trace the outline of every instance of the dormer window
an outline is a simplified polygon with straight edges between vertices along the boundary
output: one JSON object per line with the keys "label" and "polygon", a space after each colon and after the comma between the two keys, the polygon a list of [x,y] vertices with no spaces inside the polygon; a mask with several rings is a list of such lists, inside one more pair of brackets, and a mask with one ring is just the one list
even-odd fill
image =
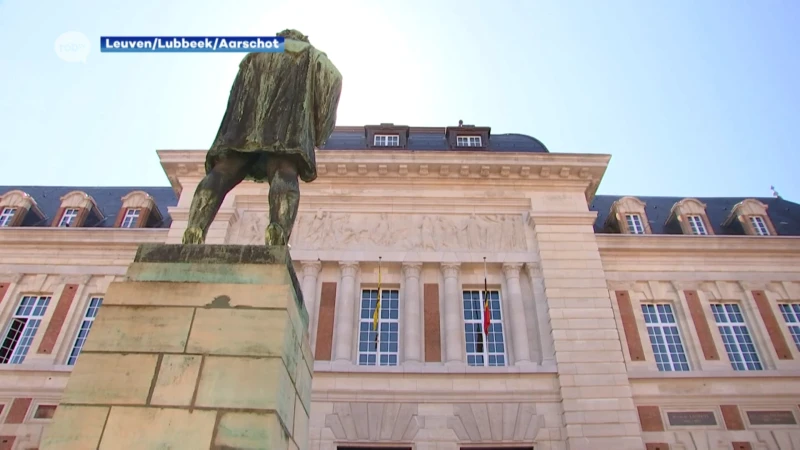
{"label": "dormer window", "polygon": [[138,220],[139,220],[141,212],[141,208],[137,208],[133,209],[127,209],[124,216],[123,220],[121,224],[121,228],[133,228],[137,227]]}
{"label": "dormer window", "polygon": [[9,227],[13,221],[16,212],[16,208],[3,208],[0,214],[0,227]]}
{"label": "dormer window", "polygon": [[707,235],[706,227],[701,216],[697,215],[688,215],[687,218],[692,234],[697,235]]}
{"label": "dormer window", "polygon": [[632,234],[645,234],[645,230],[640,214],[626,214],[626,222],[628,227],[628,231]]}
{"label": "dormer window", "polygon": [[750,221],[754,231],[756,235],[763,236],[769,236],[770,234],[769,230],[764,219],[760,216],[750,216]]}
{"label": "dormer window", "polygon": [[70,227],[77,217],[79,212],[77,208],[68,208],[64,210],[58,225],[58,227]]}
{"label": "dormer window", "polygon": [[482,141],[480,136],[457,136],[456,143],[456,147],[482,147]]}
{"label": "dormer window", "polygon": [[374,137],[373,145],[377,147],[400,147],[400,136],[396,134],[375,134]]}

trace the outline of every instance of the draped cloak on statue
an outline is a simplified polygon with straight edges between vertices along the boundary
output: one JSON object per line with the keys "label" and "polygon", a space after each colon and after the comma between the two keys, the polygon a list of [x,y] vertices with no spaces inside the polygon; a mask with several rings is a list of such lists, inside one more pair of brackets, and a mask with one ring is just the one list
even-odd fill
{"label": "draped cloak on statue", "polygon": [[266,161],[272,155],[283,155],[293,159],[297,167],[299,178],[307,183],[317,178],[315,148],[323,145],[333,131],[342,84],[342,76],[326,55],[306,42],[285,38],[285,53],[249,53],[243,59],[232,87],[226,111],[214,142],[207,154],[205,166],[207,174],[228,152],[257,153],[261,156],[249,169],[246,179],[262,182],[267,182]]}

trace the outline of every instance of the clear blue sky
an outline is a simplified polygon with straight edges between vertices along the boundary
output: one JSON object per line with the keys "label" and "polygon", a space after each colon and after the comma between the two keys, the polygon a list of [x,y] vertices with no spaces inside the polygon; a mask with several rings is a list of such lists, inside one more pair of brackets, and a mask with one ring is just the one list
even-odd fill
{"label": "clear blue sky", "polygon": [[[0,0],[0,147],[4,164],[0,185],[169,185],[156,157],[155,149],[207,149],[216,134],[241,54],[99,54],[100,35],[272,35],[285,28],[298,28],[340,68],[345,80],[338,125],[359,125],[389,122],[420,126],[454,125],[462,118],[466,123],[491,126],[494,133],[516,132],[536,136],[553,152],[612,154],[612,161],[598,193],[681,196],[769,196],[773,184],[785,199],[800,201],[800,136],[800,2],[793,0],[631,0],[593,1],[530,0],[278,1],[272,0],[68,1]],[[62,62],[54,51],[54,40],[66,31],[81,31],[91,39],[92,49],[85,64]]]}

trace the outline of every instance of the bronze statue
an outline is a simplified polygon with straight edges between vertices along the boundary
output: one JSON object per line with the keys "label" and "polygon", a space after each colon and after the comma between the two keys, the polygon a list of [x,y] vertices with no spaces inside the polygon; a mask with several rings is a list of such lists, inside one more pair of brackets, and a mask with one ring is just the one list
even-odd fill
{"label": "bronze statue", "polygon": [[188,225],[183,237],[183,244],[204,244],[207,231],[227,193],[245,179],[269,183],[269,224],[266,230],[266,245],[287,245],[297,214],[300,197],[298,177],[307,183],[317,178],[315,148],[323,145],[333,131],[342,84],[342,76],[325,54],[311,46],[307,37],[296,30],[285,30],[277,35],[285,38],[285,53],[249,53],[244,57],[232,87],[226,111],[214,142],[206,157],[206,175],[197,188],[190,208]]}

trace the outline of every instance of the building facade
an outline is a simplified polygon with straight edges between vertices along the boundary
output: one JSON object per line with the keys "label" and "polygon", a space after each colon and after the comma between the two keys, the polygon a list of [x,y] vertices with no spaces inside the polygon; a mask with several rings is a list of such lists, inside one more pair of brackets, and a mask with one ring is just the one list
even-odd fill
{"label": "building facade", "polygon": [[[800,449],[800,205],[778,198],[679,198],[594,195],[610,160],[608,155],[551,153],[536,139],[521,135],[493,135],[488,127],[413,128],[384,124],[364,127],[339,127],[317,156],[319,179],[302,187],[301,211],[290,244],[310,318],[310,333],[315,362],[307,448],[325,450],[352,448],[451,450],[467,448],[574,449]],[[1,187],[0,197],[0,450],[35,449],[52,416],[109,284],[123,279],[139,243],[180,243],[193,193],[204,172],[204,151],[157,151],[171,187]],[[244,182],[227,197],[208,234],[208,244],[264,244],[268,185]],[[380,270],[381,287],[379,335],[372,331]],[[484,303],[489,299],[489,331],[484,330]]]}

